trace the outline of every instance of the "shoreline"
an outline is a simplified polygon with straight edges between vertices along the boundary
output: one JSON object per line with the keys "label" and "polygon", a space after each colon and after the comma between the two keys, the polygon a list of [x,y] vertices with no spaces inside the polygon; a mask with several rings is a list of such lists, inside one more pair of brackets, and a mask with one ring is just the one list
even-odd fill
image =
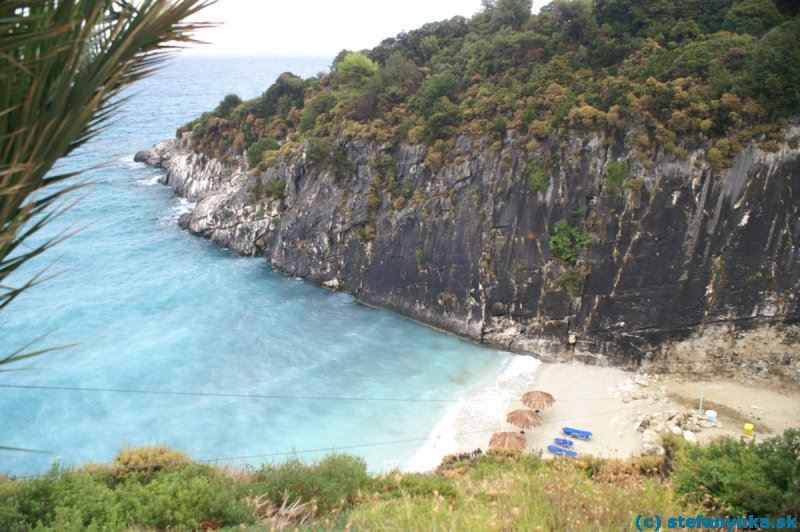
{"label": "shoreline", "polygon": [[[660,433],[671,432],[688,440],[706,443],[723,436],[738,437],[742,435],[744,423],[754,423],[756,439],[761,440],[781,433],[788,428],[797,427],[800,419],[800,389],[796,386],[778,386],[768,383],[757,383],[719,377],[695,381],[676,374],[655,376],[614,367],[588,365],[580,363],[546,363],[525,355],[510,355],[497,373],[494,382],[468,392],[457,404],[450,408],[430,434],[431,439],[425,442],[405,464],[404,471],[425,472],[435,469],[445,455],[487,449],[489,439],[494,432],[520,430],[505,421],[506,412],[524,407],[519,399],[524,392],[536,389],[551,393],[556,399],[555,404],[541,412],[542,424],[525,432],[526,452],[542,452],[544,457],[553,457],[545,450],[555,437],[563,437],[562,427],[567,426],[593,432],[591,441],[576,440],[573,449],[581,455],[622,459],[649,452],[647,440]],[[710,423],[698,412],[701,389],[705,395],[704,409],[716,409],[720,422]]]}
{"label": "shoreline", "polygon": [[505,415],[510,404],[520,395],[531,388],[540,366],[544,363],[531,356],[514,354],[506,352],[506,358],[486,384],[474,388],[465,393],[456,404],[448,408],[444,415],[430,433],[429,437],[405,463],[401,469],[406,472],[423,472],[435,469],[446,455],[478,449],[488,449],[488,441],[494,431],[507,429],[511,426],[505,422]]}
{"label": "shoreline", "polygon": [[586,365],[579,363],[547,363],[526,355],[510,355],[497,372],[494,383],[470,391],[455,405],[449,409],[431,433],[429,438],[405,464],[404,471],[423,472],[435,469],[445,455],[488,449],[488,442],[493,432],[521,430],[505,421],[505,416],[509,411],[524,407],[520,401],[521,394],[534,389],[546,391],[556,396],[556,404],[541,412],[542,426],[526,430],[526,452],[544,451],[555,437],[562,437],[561,428],[567,426],[592,431],[595,437],[589,442],[575,442],[577,452],[612,458],[624,458],[641,453],[641,437],[632,427],[633,405],[624,403],[618,389],[637,374],[619,368]]}

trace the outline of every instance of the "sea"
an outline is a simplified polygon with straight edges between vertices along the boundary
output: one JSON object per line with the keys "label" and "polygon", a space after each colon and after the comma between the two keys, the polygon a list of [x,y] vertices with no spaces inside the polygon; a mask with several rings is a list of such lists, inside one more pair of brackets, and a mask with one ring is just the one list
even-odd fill
{"label": "sea", "polygon": [[156,181],[161,171],[133,162],[133,153],[173,135],[178,127],[214,107],[229,92],[248,99],[260,95],[284,71],[308,77],[327,70],[333,58],[207,57],[186,55],[173,58],[157,73],[135,85],[110,128],[59,164],[59,170],[85,170],[77,179],[89,183],[69,197],[76,203],[30,242],[75,233],[17,273],[8,284],[20,283],[46,269],[46,278],[0,313],[0,355],[69,345],[0,370],[0,474],[19,476],[43,474],[55,465],[66,467],[111,460],[121,448],[165,444],[204,462],[256,467],[294,457],[311,461],[331,452],[345,452],[362,457],[371,471],[433,468],[442,455],[489,439],[488,422],[497,422],[510,395],[508,380],[528,379],[535,372],[536,360],[491,350],[410,321],[392,313],[359,305],[349,294],[337,293],[276,273],[264,259],[240,257],[177,228],[178,217],[193,206]]}

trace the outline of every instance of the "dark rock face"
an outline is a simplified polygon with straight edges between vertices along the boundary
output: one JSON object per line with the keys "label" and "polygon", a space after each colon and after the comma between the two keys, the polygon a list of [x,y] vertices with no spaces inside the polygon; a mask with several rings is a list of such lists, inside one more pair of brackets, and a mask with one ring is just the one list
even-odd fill
{"label": "dark rock face", "polygon": [[[351,293],[364,303],[386,308],[423,322],[497,347],[544,357],[632,365],[644,362],[662,364],[686,342],[706,334],[716,342],[734,340],[747,330],[791,331],[780,359],[800,360],[792,325],[800,321],[800,256],[800,150],[796,148],[800,129],[793,125],[777,153],[762,151],[754,144],[745,148],[731,168],[715,172],[705,162],[705,146],[687,146],[688,156],[659,152],[642,154],[620,133],[600,132],[568,137],[551,136],[532,152],[510,135],[501,145],[460,137],[450,161],[435,169],[425,164],[425,149],[416,145],[385,146],[354,141],[341,145],[350,167],[336,171],[306,163],[302,152],[255,176],[247,172],[241,156],[233,166],[191,152],[186,138],[171,141],[136,159],[167,169],[164,182],[199,203],[180,224],[237,252],[263,256],[283,272]],[[574,267],[554,258],[548,245],[555,221],[563,219],[592,237]],[[633,179],[620,191],[609,186],[603,171],[607,162],[628,161]],[[528,179],[528,161],[539,163],[551,176],[547,192],[534,191]],[[389,187],[373,166],[381,154],[390,155],[396,164],[396,183]],[[258,198],[252,191],[258,179],[263,185],[285,180],[285,199]]]}

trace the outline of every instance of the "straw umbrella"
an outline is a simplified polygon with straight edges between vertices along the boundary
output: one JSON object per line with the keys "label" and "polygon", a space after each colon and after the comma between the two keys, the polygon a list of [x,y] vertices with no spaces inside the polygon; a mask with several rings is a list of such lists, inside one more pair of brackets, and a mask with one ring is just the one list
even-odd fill
{"label": "straw umbrella", "polygon": [[489,445],[490,448],[497,448],[521,451],[525,449],[525,438],[520,434],[513,432],[500,432],[492,435]]}
{"label": "straw umbrella", "polygon": [[522,397],[522,403],[526,406],[538,412],[544,408],[552,405],[555,401],[554,397],[549,393],[541,391],[531,391],[526,393]]}
{"label": "straw umbrella", "polygon": [[507,413],[506,421],[521,428],[520,434],[524,434],[524,429],[535,427],[541,425],[541,418],[539,414],[531,410],[524,409],[520,409]]}

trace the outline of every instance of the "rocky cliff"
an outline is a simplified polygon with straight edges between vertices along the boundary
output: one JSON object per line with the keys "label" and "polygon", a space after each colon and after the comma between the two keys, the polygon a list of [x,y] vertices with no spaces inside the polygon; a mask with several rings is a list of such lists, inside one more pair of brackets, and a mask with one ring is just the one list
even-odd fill
{"label": "rocky cliff", "polygon": [[[180,220],[182,226],[240,254],[263,256],[281,272],[353,294],[362,303],[389,309],[419,321],[499,348],[551,358],[633,365],[645,363],[701,371],[741,366],[762,375],[779,371],[798,375],[798,339],[800,268],[798,245],[800,234],[800,126],[789,126],[785,140],[765,151],[755,143],[745,146],[728,169],[714,170],[706,161],[706,143],[685,143],[677,154],[655,149],[644,151],[634,142],[635,130],[610,129],[548,138],[531,148],[509,133],[502,142],[460,136],[448,160],[431,165],[424,147],[347,141],[337,146],[347,164],[336,167],[309,162],[303,150],[280,160],[264,172],[248,173],[243,157],[233,154],[224,163],[193,152],[186,134],[138,154],[137,160],[166,169],[163,181],[181,195],[198,201],[195,209]],[[554,258],[549,245],[555,222],[564,219],[591,239],[574,264]],[[604,168],[614,161],[626,161],[631,171],[625,186],[611,187]],[[526,176],[532,158],[548,171],[549,183],[537,190]]]}

